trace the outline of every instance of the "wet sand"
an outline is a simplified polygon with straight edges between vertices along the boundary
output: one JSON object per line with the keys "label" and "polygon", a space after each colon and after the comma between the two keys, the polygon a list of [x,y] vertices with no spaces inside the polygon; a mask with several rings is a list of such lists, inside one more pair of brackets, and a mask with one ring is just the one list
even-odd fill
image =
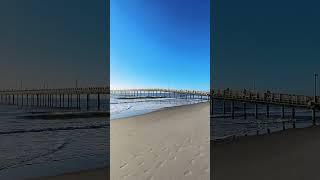
{"label": "wet sand", "polygon": [[293,180],[316,179],[320,178],[319,170],[320,156],[320,130],[319,126],[314,128],[294,129],[278,132],[268,135],[245,137],[240,138],[234,142],[222,143],[222,142],[213,144],[211,150],[211,156],[213,172],[212,176],[214,180],[279,180],[288,179]]}
{"label": "wet sand", "polygon": [[113,120],[111,123],[111,179],[138,180],[180,179],[189,180],[208,180],[209,178],[209,123],[209,103],[202,103],[200,104],[183,106],[170,108],[147,114],[119,120]]}

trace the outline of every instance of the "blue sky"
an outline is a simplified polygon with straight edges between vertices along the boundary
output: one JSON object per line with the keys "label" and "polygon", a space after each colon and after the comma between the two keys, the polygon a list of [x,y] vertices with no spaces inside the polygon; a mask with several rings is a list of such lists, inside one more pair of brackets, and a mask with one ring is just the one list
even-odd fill
{"label": "blue sky", "polygon": [[110,23],[111,63],[111,88],[118,88],[158,87],[163,88],[194,89],[208,90],[210,85],[210,13],[209,0],[124,0],[110,0],[111,12]]}
{"label": "blue sky", "polygon": [[254,80],[258,90],[265,90],[267,89],[279,92],[284,92],[313,95],[313,73],[316,72],[320,73],[320,23],[319,25],[320,13],[319,8],[320,2],[308,0],[302,2],[295,0],[271,0],[267,1],[245,0],[241,1],[237,0],[230,0],[222,1],[214,1],[214,7],[213,56],[213,88],[231,88],[235,89],[252,88]]}

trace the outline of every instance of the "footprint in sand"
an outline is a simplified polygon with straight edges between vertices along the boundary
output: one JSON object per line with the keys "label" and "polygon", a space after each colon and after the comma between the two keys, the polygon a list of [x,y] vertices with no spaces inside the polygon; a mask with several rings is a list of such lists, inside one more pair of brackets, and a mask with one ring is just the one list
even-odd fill
{"label": "footprint in sand", "polygon": [[148,169],[144,170],[145,175],[146,174],[149,174],[150,173],[150,169]]}
{"label": "footprint in sand", "polygon": [[186,170],[184,173],[185,176],[189,176],[193,174],[192,173],[190,170]]}
{"label": "footprint in sand", "polygon": [[156,157],[154,158],[159,158],[160,156],[158,154],[154,153],[151,153]]}
{"label": "footprint in sand", "polygon": [[199,151],[196,155],[195,153],[195,157],[200,157],[201,155],[201,153]]}
{"label": "footprint in sand", "polygon": [[177,152],[181,152],[183,148],[181,145],[177,150]]}
{"label": "footprint in sand", "polygon": [[164,160],[161,164],[160,166],[162,167],[166,164],[167,160]]}
{"label": "footprint in sand", "polygon": [[176,156],[174,156],[169,159],[171,160],[176,160],[177,159]]}
{"label": "footprint in sand", "polygon": [[127,166],[128,164],[129,163],[125,162],[120,166],[120,170],[121,169]]}
{"label": "footprint in sand", "polygon": [[165,147],[160,150],[164,151],[168,151],[168,149],[169,148]]}
{"label": "footprint in sand", "polygon": [[139,163],[138,162],[138,167],[140,167],[144,165],[144,161],[143,161]]}
{"label": "footprint in sand", "polygon": [[156,164],[155,168],[157,168],[161,167],[161,166],[163,162],[164,161],[160,161],[160,162]]}

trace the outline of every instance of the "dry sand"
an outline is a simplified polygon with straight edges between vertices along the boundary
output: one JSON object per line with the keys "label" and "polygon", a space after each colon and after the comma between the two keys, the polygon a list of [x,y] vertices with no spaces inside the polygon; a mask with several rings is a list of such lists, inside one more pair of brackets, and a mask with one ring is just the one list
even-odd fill
{"label": "dry sand", "polygon": [[210,142],[209,137],[209,103],[203,103],[199,104],[170,108],[139,116],[118,120],[111,121],[111,179],[114,180],[203,180],[209,180],[209,146]]}
{"label": "dry sand", "polygon": [[292,129],[268,135],[238,138],[237,142],[213,144],[211,149],[212,167],[214,169],[212,178],[215,180],[282,180],[286,179],[293,180],[316,180],[320,179],[319,164],[320,166],[320,128],[316,127],[317,128]]}

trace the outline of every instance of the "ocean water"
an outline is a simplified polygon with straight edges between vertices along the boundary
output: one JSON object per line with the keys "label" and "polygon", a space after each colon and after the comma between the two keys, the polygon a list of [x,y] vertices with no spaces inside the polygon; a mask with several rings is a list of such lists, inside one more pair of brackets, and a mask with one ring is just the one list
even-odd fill
{"label": "ocean water", "polygon": [[[16,106],[12,106],[0,105],[0,180],[10,180],[57,175],[69,172],[105,167],[109,161],[109,123],[108,118],[102,117],[50,119],[44,118],[28,118],[28,116],[58,113],[68,113],[76,110],[58,109],[51,109],[28,107],[22,109]],[[111,119],[115,120],[121,118],[144,114],[164,108],[169,107],[198,103],[208,101],[200,98],[190,99],[159,98],[154,98],[122,99],[125,96],[110,96],[110,107],[108,101],[108,97],[102,97],[101,104],[101,111],[110,111]],[[92,97],[90,104],[90,111],[97,112],[96,105],[97,101]],[[84,96],[81,105],[82,109],[86,109],[86,102]]]}
{"label": "ocean water", "polygon": [[152,112],[161,109],[165,108],[198,103],[209,101],[208,100],[204,98],[198,97],[197,96],[191,99],[185,98],[184,97],[178,98],[161,97],[157,98],[148,98],[148,96],[147,95],[143,96],[143,94],[140,98],[126,99],[121,99],[127,96],[115,95],[111,96],[110,103],[111,120],[122,118],[139,115]]}
{"label": "ocean water", "polygon": [[[0,105],[0,180],[10,180],[30,178],[34,177],[51,176],[64,173],[95,168],[105,167],[108,161],[109,143],[109,122],[106,117],[76,118],[51,119],[31,118],[25,116],[47,113],[64,113],[71,110],[53,109],[38,109],[29,107],[22,109],[16,106],[10,106]],[[102,111],[107,110],[107,102],[103,100],[102,107]],[[95,103],[94,99],[90,102]],[[86,106],[83,102],[82,107]],[[95,111],[93,107],[91,111]]]}
{"label": "ocean water", "polygon": [[[238,136],[251,135],[257,135],[257,131],[259,131],[259,134],[264,134],[268,132],[268,128],[272,132],[279,131],[283,130],[284,125],[286,129],[293,128],[294,123],[296,128],[304,128],[312,125],[312,114],[311,110],[307,109],[295,108],[295,118],[292,118],[292,108],[288,107],[285,108],[285,118],[282,118],[282,106],[269,106],[269,110],[270,114],[269,119],[266,115],[266,105],[258,104],[258,118],[256,119],[254,115],[255,111],[255,105],[247,103],[247,118],[244,118],[243,111],[243,103],[235,103],[235,117],[236,118],[232,119],[230,111],[230,103],[227,103],[226,109],[227,113],[223,115],[223,102],[219,100],[214,100],[214,109],[210,124],[211,126],[211,138],[214,140],[224,139],[230,137],[234,135]],[[320,113],[318,112],[316,114],[320,119]]]}

